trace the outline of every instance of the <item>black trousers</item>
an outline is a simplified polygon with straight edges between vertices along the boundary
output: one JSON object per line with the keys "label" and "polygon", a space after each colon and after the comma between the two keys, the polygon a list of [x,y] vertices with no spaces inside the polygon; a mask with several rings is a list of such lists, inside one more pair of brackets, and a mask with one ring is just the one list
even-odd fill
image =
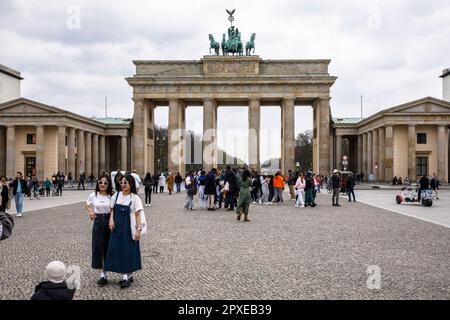
{"label": "black trousers", "polygon": [[158,193],[158,185],[154,185],[153,188],[153,193]]}
{"label": "black trousers", "polygon": [[103,269],[108,249],[110,234],[109,224],[110,214],[97,214],[95,219],[93,223],[92,236],[92,265],[91,263],[93,269]]}
{"label": "black trousers", "polygon": [[145,204],[150,204],[151,202],[152,187],[147,187],[146,185],[145,190]]}

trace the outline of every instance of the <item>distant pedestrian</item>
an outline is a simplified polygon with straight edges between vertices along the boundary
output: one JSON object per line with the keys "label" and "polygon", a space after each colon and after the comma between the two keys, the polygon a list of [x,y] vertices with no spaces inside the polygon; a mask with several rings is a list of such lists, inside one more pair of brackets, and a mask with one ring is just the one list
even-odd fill
{"label": "distant pedestrian", "polygon": [[52,183],[47,177],[44,183],[44,187],[46,192],[46,197],[50,197],[50,193],[52,185]]}
{"label": "distant pedestrian", "polygon": [[140,186],[142,182],[140,177],[136,169],[133,169],[131,174],[135,180],[135,182],[137,194],[139,194]]}
{"label": "distant pedestrian", "polygon": [[163,173],[161,173],[159,177],[158,183],[159,185],[160,193],[163,193],[164,191],[165,186],[166,182],[166,179]]}
{"label": "distant pedestrian", "polygon": [[187,195],[187,200],[184,207],[189,210],[195,210],[194,201],[194,196],[197,192],[197,182],[195,179],[193,171],[190,171],[187,176],[185,180],[185,188]]}
{"label": "distant pedestrian", "polygon": [[8,202],[10,202],[9,191],[8,183],[5,176],[1,176],[0,179],[0,200],[1,198],[0,205],[0,212],[6,212],[7,209],[9,209],[8,206]]}
{"label": "distant pedestrian", "polygon": [[174,177],[170,171],[169,173],[166,181],[167,185],[167,188],[169,192],[169,195],[172,195],[172,191],[174,190]]}
{"label": "distant pedestrian", "polygon": [[340,207],[339,202],[339,194],[341,186],[341,180],[339,176],[339,171],[336,169],[335,169],[331,178],[332,194],[332,205],[335,206]]}
{"label": "distant pedestrian", "polygon": [[295,201],[296,197],[295,186],[297,180],[298,174],[297,172],[293,172],[290,168],[288,171],[288,177],[287,184],[289,189],[290,195],[290,199],[291,201]]}
{"label": "distant pedestrian", "polygon": [[273,179],[274,194],[274,198],[272,203],[276,203],[277,199],[278,198],[283,205],[283,191],[285,186],[283,176],[282,176],[280,171],[278,171],[275,175]]}
{"label": "distant pedestrian", "polygon": [[433,191],[433,195],[435,199],[439,199],[439,195],[438,191],[439,189],[440,183],[436,174],[434,172],[432,178],[430,181],[430,187]]}
{"label": "distant pedestrian", "polygon": [[66,267],[63,262],[57,261],[51,261],[47,266],[45,271],[47,280],[40,283],[36,286],[34,294],[32,295],[31,300],[72,300],[75,293],[75,289],[69,289],[65,280],[66,272]]}
{"label": "distant pedestrian", "polygon": [[314,191],[314,181],[311,172],[308,172],[305,179],[305,207],[309,206],[314,207],[316,206],[314,199],[313,193]]}
{"label": "distant pedestrian", "polygon": [[24,180],[21,172],[17,172],[16,177],[16,178],[10,185],[10,186],[13,190],[12,194],[13,194],[15,200],[16,210],[17,212],[16,217],[22,217],[23,213],[23,203],[25,194],[27,194],[27,184],[25,180]]}
{"label": "distant pedestrian", "polygon": [[294,185],[297,195],[297,199],[295,205],[297,207],[305,208],[304,196],[304,192],[306,183],[303,173],[299,175],[299,176],[297,179],[295,186]]}
{"label": "distant pedestrian", "polygon": [[241,215],[244,214],[244,221],[246,222],[251,221],[248,219],[249,209],[251,201],[250,189],[251,185],[251,173],[247,170],[243,170],[242,176],[239,180],[240,189],[238,199],[238,205],[236,209],[237,220],[241,220]]}
{"label": "distant pedestrian", "polygon": [[214,168],[206,175],[205,179],[204,196],[206,197],[207,203],[207,210],[210,211],[216,211],[215,206],[216,186],[216,176],[217,170]]}
{"label": "distant pedestrian", "polygon": [[347,178],[347,182],[346,187],[347,185],[347,191],[349,200],[347,201],[351,202],[351,196],[353,196],[353,201],[356,202],[354,190],[355,185],[355,181],[354,177],[352,173],[350,173]]}
{"label": "distant pedestrian", "polygon": [[73,188],[73,179],[72,172],[69,172],[68,175],[68,188]]}
{"label": "distant pedestrian", "polygon": [[176,193],[180,193],[181,191],[181,184],[183,181],[183,179],[181,175],[180,176],[180,172],[177,172],[176,177],[175,175],[175,179],[174,182],[175,180],[176,189]]}
{"label": "distant pedestrian", "polygon": [[143,182],[145,195],[145,205],[146,207],[150,207],[151,205],[151,197],[153,186],[154,183],[153,178],[150,172],[147,172]]}

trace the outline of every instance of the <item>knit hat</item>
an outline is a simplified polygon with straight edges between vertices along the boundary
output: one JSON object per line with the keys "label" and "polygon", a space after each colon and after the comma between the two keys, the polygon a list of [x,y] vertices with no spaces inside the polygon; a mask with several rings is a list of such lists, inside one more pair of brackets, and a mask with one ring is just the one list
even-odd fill
{"label": "knit hat", "polygon": [[48,264],[46,268],[46,272],[47,280],[54,283],[60,283],[64,281],[65,280],[66,268],[65,264],[59,261],[53,261]]}

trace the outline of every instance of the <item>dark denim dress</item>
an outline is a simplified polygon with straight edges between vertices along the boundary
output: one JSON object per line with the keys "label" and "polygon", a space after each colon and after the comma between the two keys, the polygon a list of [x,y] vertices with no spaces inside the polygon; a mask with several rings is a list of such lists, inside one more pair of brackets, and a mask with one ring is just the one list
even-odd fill
{"label": "dark denim dress", "polygon": [[118,193],[116,197],[114,208],[114,218],[115,228],[113,232],[111,232],[109,244],[105,264],[105,270],[118,273],[131,273],[141,269],[141,258],[139,241],[134,241],[132,238],[130,223],[131,201],[129,205],[123,205],[117,204]]}
{"label": "dark denim dress", "polygon": [[109,224],[110,214],[97,214],[93,224],[92,235],[92,262],[91,264],[93,269],[104,269],[104,262],[106,259],[110,237],[110,233]]}

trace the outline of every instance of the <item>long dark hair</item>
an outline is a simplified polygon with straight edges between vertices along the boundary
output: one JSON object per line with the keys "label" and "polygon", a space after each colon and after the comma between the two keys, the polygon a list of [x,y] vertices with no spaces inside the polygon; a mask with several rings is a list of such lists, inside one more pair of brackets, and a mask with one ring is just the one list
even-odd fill
{"label": "long dark hair", "polygon": [[245,181],[252,176],[251,175],[251,174],[249,170],[244,170],[242,174],[242,178],[244,182]]}
{"label": "long dark hair", "polygon": [[101,175],[97,181],[95,191],[96,197],[97,195],[97,193],[100,192],[99,185],[98,181],[104,178],[107,180],[107,184],[108,183],[106,192],[108,196],[109,194],[111,197],[113,193],[112,184],[110,177],[107,175],[103,175],[105,174]]}
{"label": "long dark hair", "polygon": [[134,177],[130,174],[125,174],[127,175],[122,176],[119,182],[125,179],[128,183],[130,186],[130,190],[132,194],[137,194],[136,186]]}
{"label": "long dark hair", "polygon": [[152,178],[152,176],[150,172],[147,172],[145,177],[144,180],[145,181],[150,181]]}

